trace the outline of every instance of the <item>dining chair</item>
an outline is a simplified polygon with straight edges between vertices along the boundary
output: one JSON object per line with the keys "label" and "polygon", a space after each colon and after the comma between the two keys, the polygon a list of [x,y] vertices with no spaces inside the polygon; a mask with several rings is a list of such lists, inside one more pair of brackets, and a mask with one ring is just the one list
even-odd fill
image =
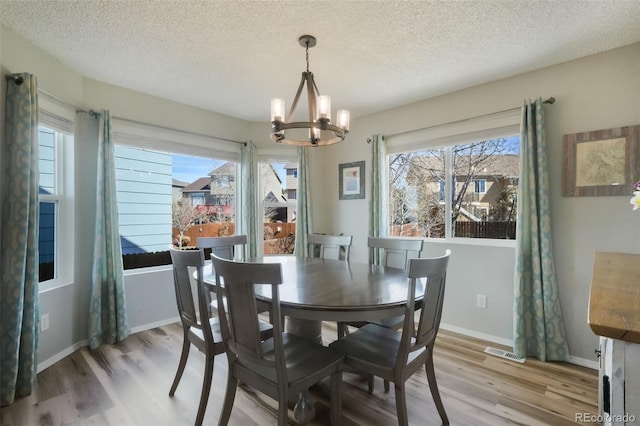
{"label": "dining chair", "polygon": [[[448,418],[439,394],[433,363],[433,346],[440,326],[445,288],[447,267],[451,252],[447,250],[444,256],[424,259],[413,259],[409,260],[407,304],[405,312],[405,321],[401,332],[371,323],[330,344],[329,347],[344,353],[346,365],[383,378],[394,383],[398,423],[403,426],[408,424],[405,389],[405,381],[424,365],[430,390],[438,412],[443,424],[449,425]],[[419,280],[424,283],[423,306],[415,334],[415,322],[414,313],[416,287]]]}
{"label": "dining chair", "polygon": [[[177,371],[169,392],[170,397],[174,395],[183,374],[189,354],[191,343],[205,355],[205,369],[199,405],[195,423],[201,426],[205,413],[211,385],[215,356],[224,352],[218,318],[210,318],[208,299],[205,295],[205,289],[202,283],[202,270],[205,263],[203,250],[182,250],[169,248],[173,266],[174,283],[177,305],[183,328],[183,342],[180,360]],[[195,267],[197,275],[196,281],[197,305],[194,301],[191,284],[191,278],[190,267]]]}
{"label": "dining chair", "polygon": [[[380,254],[381,264],[386,267],[397,267],[402,269],[406,269],[411,255],[413,252],[418,259],[423,249],[424,240],[417,238],[398,238],[368,237],[369,259],[369,263],[373,265],[375,258],[375,253],[377,250]],[[370,321],[380,325],[397,330],[402,327],[404,320],[402,315],[397,317],[380,319]],[[338,323],[338,328],[337,333],[338,337],[342,337],[350,331],[347,326],[360,327],[364,326],[368,322],[350,322],[348,323]],[[384,389],[389,390],[386,384]]]}
{"label": "dining chair", "polygon": [[[230,418],[238,382],[248,385],[278,401],[278,425],[287,425],[289,397],[306,391],[312,385],[327,377],[331,376],[331,424],[339,424],[341,416],[342,370],[342,355],[312,341],[283,332],[281,319],[278,287],[282,282],[281,264],[248,263],[225,260],[214,255],[212,259],[215,272],[218,303],[220,309],[221,331],[228,362],[228,377],[222,412],[219,424],[226,425]],[[256,312],[255,284],[271,285],[270,309],[273,313],[273,336],[265,342],[260,339],[257,314],[247,314]],[[227,299],[227,307],[222,302],[223,292]]]}
{"label": "dining chair", "polygon": [[197,237],[197,247],[200,248],[205,249],[205,259],[209,255],[209,251],[214,254],[222,258],[229,259],[233,259],[237,257],[242,260],[246,260],[247,235],[236,235],[232,236],[212,237]]}
{"label": "dining chair", "polygon": [[[197,237],[197,247],[203,249],[205,253],[205,259],[210,259],[210,255],[213,254],[225,259],[233,259],[237,256],[242,260],[246,260],[246,255],[247,235],[236,235],[232,236],[212,237]],[[211,297],[211,292],[206,294],[208,301],[214,312],[217,312],[217,303],[215,299]]]}
{"label": "dining chair", "polygon": [[[352,242],[352,236],[337,235],[308,234],[307,240],[308,240],[309,257],[316,257],[334,259],[349,261],[350,253],[350,249]],[[319,255],[320,256],[315,256],[316,248]]]}
{"label": "dining chair", "polygon": [[369,259],[369,263],[373,265],[376,251],[381,254],[381,264],[385,266],[402,268],[406,269],[410,258],[410,254],[415,253],[415,257],[419,258],[423,249],[424,240],[420,238],[404,238],[368,237]]}
{"label": "dining chair", "polygon": [[[183,329],[183,343],[177,371],[169,392],[170,397],[174,395],[184,372],[191,345],[193,345],[205,355],[205,369],[199,405],[195,425],[201,425],[204,417],[210,391],[214,365],[214,357],[224,352],[220,328],[219,319],[211,316],[209,303],[210,295],[203,283],[203,268],[205,264],[204,251],[200,249],[196,250],[182,250],[169,247],[173,268],[174,284],[177,306]],[[259,327],[262,339],[266,339],[272,335],[272,326],[268,323],[261,320]],[[192,273],[189,268],[195,268],[196,274],[196,287],[197,301],[194,301],[191,281]]]}

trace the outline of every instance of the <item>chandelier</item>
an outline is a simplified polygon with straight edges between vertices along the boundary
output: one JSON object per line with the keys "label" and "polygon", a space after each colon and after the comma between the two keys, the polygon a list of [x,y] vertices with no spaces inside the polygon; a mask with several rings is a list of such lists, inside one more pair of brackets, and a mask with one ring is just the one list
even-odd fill
{"label": "chandelier", "polygon": [[[285,106],[284,100],[279,98],[271,99],[271,137],[275,142],[292,145],[303,146],[321,146],[334,144],[343,140],[349,130],[349,110],[338,110],[336,119],[337,125],[331,124],[331,100],[329,96],[320,95],[314,79],[313,73],[309,71],[309,49],[317,44],[315,37],[310,35],[304,35],[299,38],[299,44],[306,49],[306,72],[302,72],[302,77],[288,115],[284,116]],[[309,120],[305,122],[292,122],[293,116],[305,83],[307,95]],[[290,130],[286,136],[286,130]]]}

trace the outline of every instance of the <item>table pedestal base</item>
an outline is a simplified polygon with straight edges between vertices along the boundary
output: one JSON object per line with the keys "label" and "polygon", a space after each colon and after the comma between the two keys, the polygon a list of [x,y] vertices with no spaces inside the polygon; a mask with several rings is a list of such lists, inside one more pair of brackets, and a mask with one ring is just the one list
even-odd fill
{"label": "table pedestal base", "polygon": [[290,334],[317,342],[317,343],[322,344],[322,336],[321,332],[322,326],[322,321],[290,318],[287,317],[285,323],[285,331]]}
{"label": "table pedestal base", "polygon": [[[322,325],[321,321],[290,318],[286,318],[285,325],[285,331],[293,335],[314,341],[322,345],[322,340],[321,329]],[[310,397],[308,389],[299,394],[299,398],[294,408],[294,416],[298,424],[305,425],[311,422],[315,415],[315,408],[313,402]]]}

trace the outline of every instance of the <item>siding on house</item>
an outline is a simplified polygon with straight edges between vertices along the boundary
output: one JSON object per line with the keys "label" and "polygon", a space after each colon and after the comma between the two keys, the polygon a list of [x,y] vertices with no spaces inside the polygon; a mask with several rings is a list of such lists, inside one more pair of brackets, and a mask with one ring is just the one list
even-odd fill
{"label": "siding on house", "polygon": [[171,241],[172,225],[172,154],[117,145],[115,149],[117,181],[118,215],[122,248],[123,254],[151,252],[166,250]]}

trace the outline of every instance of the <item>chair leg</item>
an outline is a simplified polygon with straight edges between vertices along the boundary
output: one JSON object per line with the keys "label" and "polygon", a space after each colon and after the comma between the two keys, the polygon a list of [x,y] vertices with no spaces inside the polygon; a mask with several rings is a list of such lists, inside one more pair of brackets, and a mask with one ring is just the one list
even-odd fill
{"label": "chair leg", "polygon": [[224,400],[223,403],[223,407],[220,415],[219,424],[225,426],[229,423],[230,416],[234,402],[236,391],[238,384],[237,380],[232,374],[232,365],[229,365],[227,383]]}
{"label": "chair leg", "polygon": [[338,370],[332,374],[331,379],[331,425],[341,425],[342,409],[342,371]]}
{"label": "chair leg", "polygon": [[406,404],[405,388],[405,384],[402,380],[398,383],[395,383],[395,389],[396,407],[398,422],[398,426],[404,426],[408,425],[407,409]]}
{"label": "chair leg", "polygon": [[429,355],[425,363],[425,368],[430,389],[433,399],[437,409],[442,421],[443,425],[449,425],[449,421],[440,396],[436,380],[433,361],[433,348],[431,347],[429,351]]}
{"label": "chair leg", "polygon": [[184,334],[183,343],[181,354],[177,371],[174,380],[170,389],[169,396],[173,396],[174,395],[182,376],[185,368],[189,353],[190,343],[187,336],[187,332],[185,330]]}
{"label": "chair leg", "polygon": [[387,393],[389,392],[390,388],[390,382],[387,380],[385,378],[383,383],[384,385],[384,392]]}
{"label": "chair leg", "polygon": [[214,364],[214,357],[208,354],[207,356],[206,362],[200,401],[196,419],[195,424],[197,426],[202,424],[208,401],[210,391],[211,387]]}
{"label": "chair leg", "polygon": [[367,380],[369,394],[373,392],[374,384],[374,376],[373,374],[369,374],[367,376]]}
{"label": "chair leg", "polygon": [[280,394],[280,397],[278,403],[278,426],[287,426],[288,422],[288,395],[285,390],[284,394]]}

